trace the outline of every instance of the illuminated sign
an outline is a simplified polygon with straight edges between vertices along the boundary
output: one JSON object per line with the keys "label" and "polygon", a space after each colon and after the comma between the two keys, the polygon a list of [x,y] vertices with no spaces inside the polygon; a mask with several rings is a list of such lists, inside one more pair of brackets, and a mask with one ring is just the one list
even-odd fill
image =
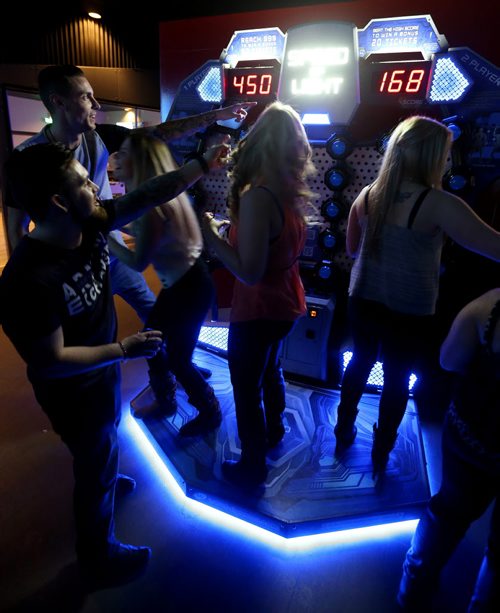
{"label": "illuminated sign", "polygon": [[358,39],[359,43],[359,56],[366,59],[372,54],[411,52],[421,52],[427,60],[432,53],[441,52],[447,48],[447,43],[445,37],[439,34],[430,15],[422,15],[406,17],[384,18],[371,20],[366,27],[359,31]]}
{"label": "illuminated sign", "polygon": [[327,117],[327,123],[322,122],[323,127],[317,123],[314,129],[318,130],[318,138],[333,124],[344,125],[348,124],[359,103],[358,53],[357,48],[357,30],[353,24],[344,22],[325,22],[323,23],[302,25],[290,29],[287,33],[279,91],[279,99],[293,106],[301,116],[318,116]]}
{"label": "illuminated sign", "polygon": [[[182,81],[177,91],[167,116],[168,120],[173,119],[179,119],[189,116],[210,111],[214,108],[214,104],[220,104],[222,100],[222,89],[221,66],[219,60],[210,60],[204,64]],[[170,147],[177,162],[181,163],[186,154],[195,150],[198,144],[198,138],[194,134],[177,139]]]}
{"label": "illuminated sign", "polygon": [[283,54],[285,36],[281,30],[277,27],[235,31],[221,59],[224,63],[234,67],[239,62],[243,60],[264,60],[275,59],[281,63]]}
{"label": "illuminated sign", "polygon": [[[349,47],[329,47],[327,48],[299,49],[291,49],[287,56],[287,67],[292,68],[300,68],[299,77],[291,79],[291,91],[293,96],[315,96],[325,94],[339,94],[345,78],[328,69],[333,66],[342,66],[349,63]],[[305,68],[307,72],[305,76],[302,72]]]}

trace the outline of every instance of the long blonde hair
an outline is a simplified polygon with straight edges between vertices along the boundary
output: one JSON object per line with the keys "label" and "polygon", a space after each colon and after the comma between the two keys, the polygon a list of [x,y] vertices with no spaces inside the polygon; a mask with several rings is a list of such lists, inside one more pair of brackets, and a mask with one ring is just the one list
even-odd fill
{"label": "long blonde hair", "polygon": [[431,187],[440,187],[453,134],[443,123],[429,117],[416,115],[406,118],[398,124],[390,136],[379,173],[369,192],[370,212],[368,220],[367,246],[368,250],[378,251],[381,232],[391,206],[395,201],[402,181],[406,178],[415,183]]}
{"label": "long blonde hair", "polygon": [[[130,190],[134,189],[146,180],[153,177],[178,169],[179,167],[172,155],[168,146],[162,141],[155,137],[143,132],[136,132],[132,131],[127,137],[130,144],[130,155],[132,170],[132,176],[129,186]],[[186,192],[183,192],[170,202],[180,202],[185,201],[190,202],[189,197]]]}
{"label": "long blonde hair", "polygon": [[280,102],[273,102],[265,109],[245,137],[241,139],[231,156],[233,165],[229,175],[232,182],[229,197],[230,217],[234,220],[238,219],[240,197],[245,188],[271,179],[274,183],[278,182],[282,186],[283,204],[290,203],[295,210],[303,214],[313,195],[307,183],[307,178],[316,171],[312,162],[312,150],[299,116],[293,108]]}

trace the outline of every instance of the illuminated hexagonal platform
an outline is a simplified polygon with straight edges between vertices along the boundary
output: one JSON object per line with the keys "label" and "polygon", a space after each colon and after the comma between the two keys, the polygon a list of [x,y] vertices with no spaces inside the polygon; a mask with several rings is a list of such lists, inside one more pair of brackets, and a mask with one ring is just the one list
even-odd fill
{"label": "illuminated hexagonal platform", "polygon": [[[211,382],[220,401],[224,419],[218,430],[203,437],[183,438],[178,433],[181,426],[196,415],[196,411],[188,402],[184,391],[179,385],[177,413],[169,418],[147,418],[138,422],[167,465],[187,496],[236,516],[284,537],[293,537],[417,518],[430,495],[422,439],[416,412],[410,399],[395,448],[391,454],[385,480],[377,485],[372,478],[371,450],[373,423],[377,420],[378,395],[363,395],[357,423],[358,433],[355,443],[340,461],[334,458],[335,439],[333,433],[339,392],[287,383],[287,405],[285,413],[286,434],[281,444],[268,453],[269,476],[263,487],[257,491],[246,491],[226,482],[221,475],[221,462],[239,457],[239,447],[231,386],[226,359],[198,348],[195,355],[197,363],[212,370]],[[145,388],[130,404],[137,407],[154,402],[150,388]]]}

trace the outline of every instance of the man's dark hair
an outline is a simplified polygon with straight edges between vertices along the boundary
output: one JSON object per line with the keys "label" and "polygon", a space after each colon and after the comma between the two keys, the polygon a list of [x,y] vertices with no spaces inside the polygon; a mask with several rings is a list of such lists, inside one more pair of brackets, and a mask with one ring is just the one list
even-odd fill
{"label": "man's dark hair", "polygon": [[68,96],[72,89],[71,79],[75,77],[85,77],[84,72],[77,66],[69,64],[48,66],[40,71],[38,75],[38,84],[39,94],[43,103],[48,110],[52,113],[50,98],[51,94],[55,93],[62,96]]}
{"label": "man's dark hair", "polygon": [[20,151],[16,149],[12,152],[5,165],[5,176],[10,190],[17,205],[26,211],[35,222],[43,220],[47,213],[51,197],[55,194],[60,193],[63,186],[68,177],[68,170],[74,158],[72,151],[58,143],[45,143],[31,146]]}

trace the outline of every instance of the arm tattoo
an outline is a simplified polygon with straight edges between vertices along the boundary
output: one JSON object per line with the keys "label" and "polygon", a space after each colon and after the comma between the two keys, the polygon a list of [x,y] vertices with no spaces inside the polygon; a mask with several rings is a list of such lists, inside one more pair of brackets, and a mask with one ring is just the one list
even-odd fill
{"label": "arm tattoo", "polygon": [[120,227],[126,223],[138,217],[147,210],[152,207],[170,201],[186,189],[189,185],[184,178],[181,172],[177,170],[155,177],[144,182],[131,192],[115,200],[116,212],[116,226]]}
{"label": "arm tattoo", "polygon": [[188,136],[193,134],[198,130],[203,129],[214,123],[217,116],[215,111],[209,111],[209,112],[193,116],[170,120],[155,126],[149,129],[150,133],[154,136],[167,142],[183,136]]}

